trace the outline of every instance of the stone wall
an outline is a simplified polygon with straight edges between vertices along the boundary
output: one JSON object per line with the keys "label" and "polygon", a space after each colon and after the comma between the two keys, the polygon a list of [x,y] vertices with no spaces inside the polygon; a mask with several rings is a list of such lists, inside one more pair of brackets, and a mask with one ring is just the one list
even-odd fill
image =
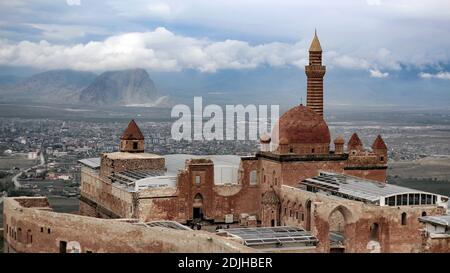
{"label": "stone wall", "polygon": [[[280,197],[282,205],[281,211],[284,212],[284,206],[289,203],[292,204],[302,204],[302,211],[304,212],[303,221],[287,214],[282,213],[281,218],[282,223],[299,226],[305,229],[308,217],[310,216],[311,230],[319,240],[318,250],[321,252],[329,252],[330,248],[329,241],[330,221],[331,216],[337,211],[343,215],[345,222],[344,232],[345,238],[345,252],[372,252],[370,241],[379,243],[381,252],[418,252],[422,251],[422,241],[421,230],[424,225],[417,220],[424,212],[427,215],[438,215],[442,214],[442,209],[436,206],[431,205],[425,206],[401,206],[397,207],[385,206],[378,206],[322,194],[309,192],[287,186],[282,186],[280,192]],[[308,202],[311,202],[311,208],[309,215],[306,210]],[[370,233],[375,223],[377,227],[375,234]],[[406,213],[405,223],[402,223],[402,213]]]}
{"label": "stone wall", "polygon": [[[139,157],[140,153],[133,153],[131,154],[137,158],[132,158],[132,156],[121,158],[118,155],[117,158],[111,158],[109,154],[103,154],[101,158],[100,176],[104,177],[108,176],[114,172],[116,173],[128,170],[151,170],[149,169],[158,170],[165,170],[165,158],[156,156],[154,157],[146,157],[144,153],[142,157]],[[130,153],[122,153],[126,154],[130,155]]]}
{"label": "stone wall", "polygon": [[67,243],[67,251],[92,252],[199,252],[203,253],[222,252],[249,252],[253,250],[240,244],[216,235],[205,232],[172,230],[158,227],[150,228],[138,226],[121,221],[95,218],[69,214],[57,213],[51,211],[33,208],[31,204],[27,207],[22,207],[20,203],[27,202],[46,202],[46,197],[24,197],[20,198],[5,198],[4,205],[4,216],[5,230],[4,234],[7,248],[5,252],[60,252],[61,244]]}
{"label": "stone wall", "polygon": [[421,252],[430,253],[450,253],[450,237],[448,236],[442,237],[432,238],[428,236],[424,233],[423,236],[423,241],[422,248]]}
{"label": "stone wall", "polygon": [[[130,218],[134,215],[133,204],[133,194],[125,189],[116,187],[112,185],[109,179],[100,177],[97,171],[91,169],[83,166],[81,169],[81,191],[80,214],[84,215],[93,216],[92,209],[99,210],[96,208],[88,208],[90,200],[98,205],[106,211],[124,218]],[[103,212],[103,216],[110,218],[107,213]],[[97,216],[101,216],[101,212],[97,212]]]}

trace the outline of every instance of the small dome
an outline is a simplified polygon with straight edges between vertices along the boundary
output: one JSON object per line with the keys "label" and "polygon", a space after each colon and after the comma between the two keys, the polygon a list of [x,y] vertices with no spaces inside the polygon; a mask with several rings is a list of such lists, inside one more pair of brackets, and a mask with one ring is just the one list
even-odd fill
{"label": "small dome", "polygon": [[272,132],[272,143],[279,144],[330,144],[330,134],[328,126],[322,117],[308,107],[301,105],[299,105],[292,108],[282,115],[279,120],[275,125]]}
{"label": "small dome", "polygon": [[345,142],[344,138],[342,136],[338,136],[334,141],[334,144],[339,145],[343,145]]}
{"label": "small dome", "polygon": [[261,135],[260,140],[261,143],[270,143],[271,139],[270,135],[266,133],[265,133]]}
{"label": "small dome", "polygon": [[272,190],[269,191],[263,194],[262,199],[262,204],[267,204],[271,205],[275,204],[276,205],[280,203],[280,201],[278,197],[274,191]]}

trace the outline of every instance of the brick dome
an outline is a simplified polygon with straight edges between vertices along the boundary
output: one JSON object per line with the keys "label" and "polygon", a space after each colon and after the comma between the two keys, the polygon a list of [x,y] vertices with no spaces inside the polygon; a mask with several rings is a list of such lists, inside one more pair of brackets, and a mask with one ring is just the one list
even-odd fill
{"label": "brick dome", "polygon": [[342,136],[338,136],[334,141],[335,144],[338,145],[343,145],[345,142],[344,138]]}
{"label": "brick dome", "polygon": [[[276,144],[330,144],[330,134],[328,126],[322,117],[308,107],[301,105],[299,105],[292,108],[282,115],[277,123],[276,123],[272,132],[272,142]],[[282,140],[288,143],[283,143],[277,140]]]}

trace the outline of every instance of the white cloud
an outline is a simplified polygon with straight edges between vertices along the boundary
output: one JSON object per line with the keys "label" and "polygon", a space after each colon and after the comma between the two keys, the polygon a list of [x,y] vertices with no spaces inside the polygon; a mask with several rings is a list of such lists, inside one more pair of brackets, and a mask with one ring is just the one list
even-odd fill
{"label": "white cloud", "polygon": [[329,59],[330,63],[342,68],[351,69],[363,69],[361,70],[369,69],[371,65],[370,64],[367,60],[363,58],[359,58],[351,56],[345,54],[341,55],[335,52],[333,52],[329,55]]}
{"label": "white cloud", "polygon": [[52,44],[46,41],[36,42],[23,41],[16,44],[12,44],[4,40],[0,42],[0,64],[9,65],[37,67],[47,69],[66,68],[99,71],[113,69],[119,69],[141,67],[152,70],[163,71],[176,71],[188,68],[196,69],[205,72],[214,72],[220,69],[243,69],[254,68],[264,64],[273,66],[290,65],[304,66],[307,50],[298,44],[272,43],[251,46],[246,42],[234,40],[229,40],[214,42],[207,39],[200,39],[177,35],[164,28],[158,28],[150,32],[135,32],[112,36],[103,41],[92,41],[85,44],[77,44],[69,46]]}
{"label": "white cloud", "polygon": [[81,4],[81,0],[66,0],[67,5],[72,6],[80,6]]}
{"label": "white cloud", "polygon": [[[266,65],[276,67],[290,65],[302,68],[307,64],[308,53],[307,44],[303,42],[291,43],[285,43],[275,42],[253,45],[243,41],[236,40],[212,41],[206,38],[194,38],[175,34],[164,28],[160,27],[153,31],[145,32],[133,32],[112,36],[102,41],[93,41],[71,45],[63,45],[51,43],[45,40],[38,42],[23,41],[16,44],[0,39],[0,65],[35,67],[45,69],[52,69],[69,68],[79,70],[104,71],[104,70],[134,68],[139,67],[156,71],[179,71],[185,69],[194,69],[204,72],[213,72],[224,69],[250,69]],[[372,77],[386,77],[388,73],[382,73],[377,69],[392,69],[396,67],[383,57],[389,54],[375,54],[372,59],[362,58],[339,53],[335,51],[325,52],[324,61],[325,65],[343,68],[370,71]],[[58,36],[66,30],[48,26],[37,25],[35,26],[48,32],[47,36]],[[84,32],[77,32],[79,28],[73,28],[74,35],[84,35]]]}
{"label": "white cloud", "polygon": [[26,24],[26,25],[39,30],[42,32],[42,36],[46,39],[53,40],[69,40],[74,38],[83,37],[89,34],[97,34],[104,35],[108,33],[105,29],[98,27],[87,26],[79,25],[69,25],[47,24]]}
{"label": "white cloud", "polygon": [[419,72],[419,77],[426,79],[439,79],[450,80],[450,72],[445,71],[441,71],[435,74],[427,73],[422,72],[420,74]]}
{"label": "white cloud", "polygon": [[389,73],[388,72],[384,72],[384,73],[377,69],[370,69],[369,72],[370,72],[370,76],[374,78],[385,78],[389,76]]}

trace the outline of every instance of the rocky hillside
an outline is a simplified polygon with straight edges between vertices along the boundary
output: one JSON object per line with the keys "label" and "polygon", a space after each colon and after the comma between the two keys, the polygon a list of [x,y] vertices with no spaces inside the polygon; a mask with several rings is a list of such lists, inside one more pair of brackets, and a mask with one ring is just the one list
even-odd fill
{"label": "rocky hillside", "polygon": [[132,70],[112,71],[105,72],[100,75],[87,87],[81,92],[80,101],[84,103],[99,105],[138,105],[155,106],[161,103],[161,100],[157,93],[156,87],[146,71],[143,69],[130,69]]}

